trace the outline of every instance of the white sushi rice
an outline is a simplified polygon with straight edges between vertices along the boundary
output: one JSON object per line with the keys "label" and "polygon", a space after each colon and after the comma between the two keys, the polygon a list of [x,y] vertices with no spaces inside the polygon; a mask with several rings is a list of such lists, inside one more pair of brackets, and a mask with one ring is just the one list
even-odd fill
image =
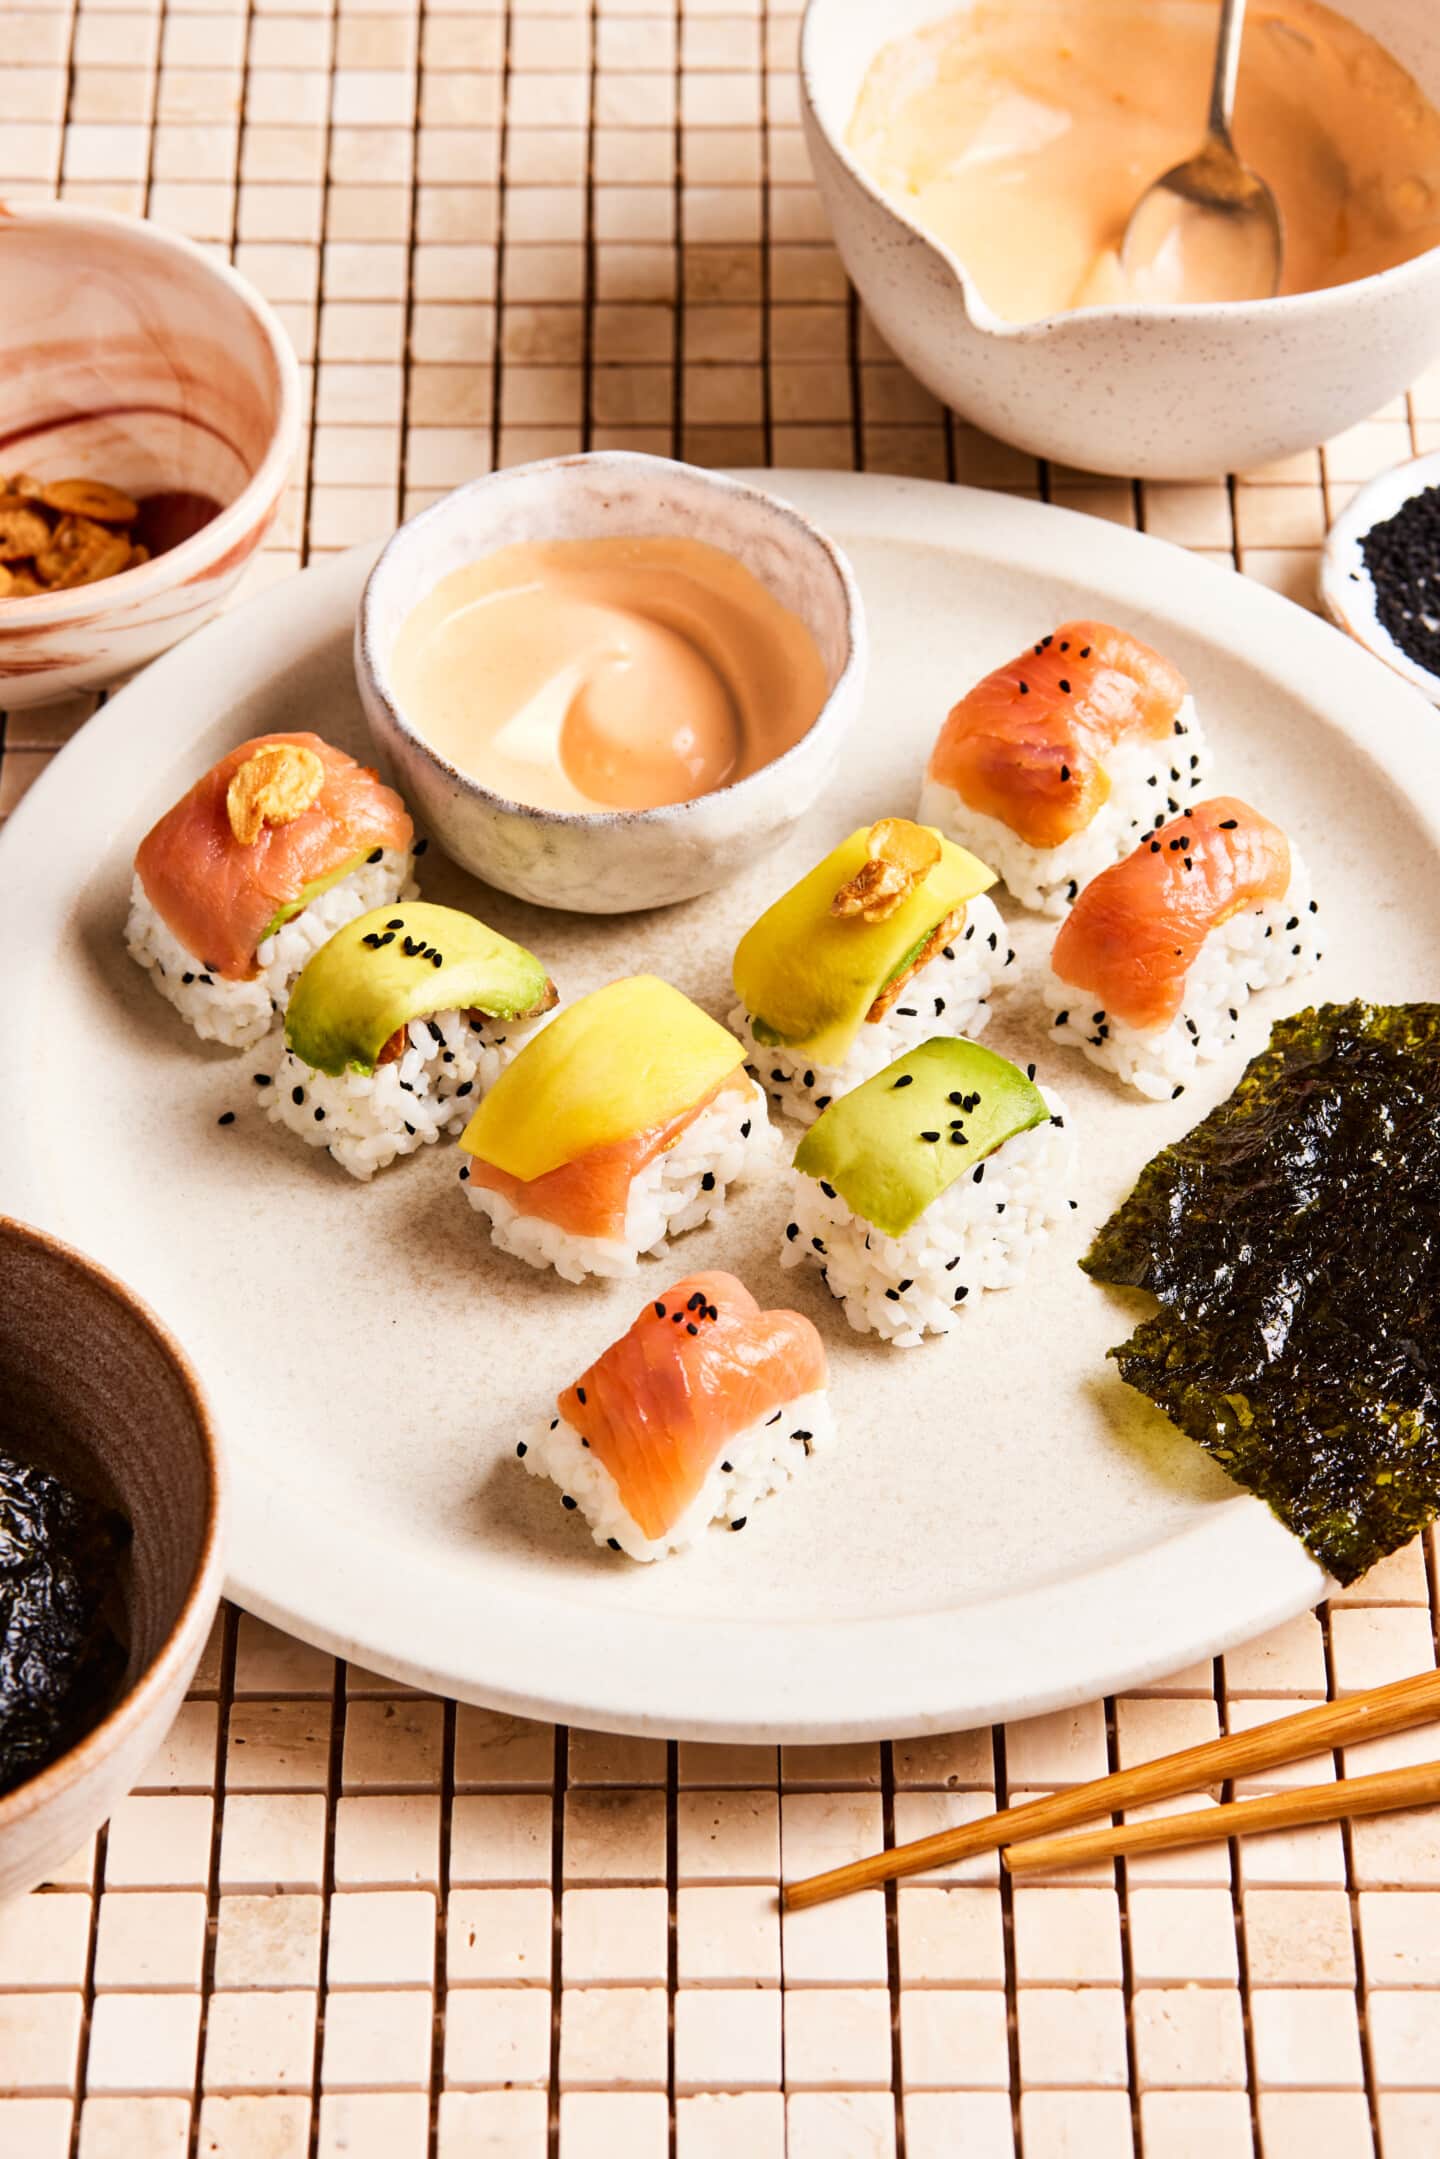
{"label": "white sushi rice", "polygon": [[312,901],[256,949],[257,975],[246,980],[228,980],[207,970],[203,956],[193,955],[179,942],[152,905],[137,874],[133,881],[125,938],[130,957],[150,972],[155,987],[203,1039],[238,1049],[251,1048],[267,1034],[284,1011],[295,982],[307,961],[340,927],[366,911],[418,896],[410,853],[386,849],[377,862],[366,861]]}
{"label": "white sushi rice", "polygon": [[1042,1087],[1050,1120],[1012,1137],[936,1198],[909,1229],[896,1238],[878,1231],[817,1180],[795,1171],[790,1220],[780,1258],[786,1267],[818,1267],[856,1332],[874,1332],[896,1347],[918,1346],[925,1334],[942,1334],[986,1292],[1019,1284],[1054,1225],[1069,1209],[1075,1150],[1068,1115],[1060,1096]]}
{"label": "white sushi rice", "polygon": [[907,983],[899,999],[877,1022],[863,1022],[841,1066],[814,1064],[802,1048],[772,1046],[756,1040],[751,1015],[739,1006],[729,1015],[729,1028],[745,1045],[747,1062],[784,1113],[807,1125],[814,1122],[832,1100],[873,1076],[920,1043],[942,1035],[977,1038],[991,1018],[989,999],[998,979],[1014,959],[1004,920],[986,894],[966,902],[966,920],[954,939]]}
{"label": "white sushi rice", "polygon": [[347,1071],[337,1077],[314,1070],[287,1048],[277,1033],[257,1099],[268,1117],[314,1147],[324,1147],[350,1174],[363,1181],[391,1162],[460,1129],[531,1030],[531,1023],[485,1019],[478,1025],[454,1009],[408,1023],[408,1042],[400,1057],[368,1073]]}
{"label": "white sushi rice", "polygon": [[1250,995],[1308,974],[1319,960],[1317,911],[1305,862],[1292,842],[1290,884],[1284,897],[1250,908],[1212,929],[1201,945],[1186,979],[1181,1010],[1170,1026],[1143,1031],[1100,1009],[1094,995],[1048,971],[1043,994],[1053,1015],[1051,1036],[1154,1100],[1174,1099],[1194,1076],[1197,1064],[1223,1057],[1234,1043],[1240,1014]]}
{"label": "white sushi rice", "polygon": [[956,790],[926,775],[917,816],[994,867],[1011,896],[1027,908],[1054,916],[1064,915],[1082,887],[1106,868],[1130,853],[1142,835],[1180,812],[1207,780],[1208,751],[1192,698],[1185,697],[1168,738],[1129,737],[1116,746],[1107,763],[1112,792],[1088,825],[1055,848],[1038,848],[1024,841],[1003,821],[970,808]]}
{"label": "white sushi rice", "polygon": [[728,1438],[694,1500],[660,1538],[648,1538],[625,1507],[613,1475],[586,1446],[582,1435],[562,1417],[544,1420],[531,1439],[518,1443],[516,1450],[530,1474],[550,1478],[590,1525],[594,1540],[639,1561],[656,1561],[697,1541],[712,1522],[725,1522],[733,1532],[742,1529],[756,1505],[785,1485],[814,1453],[830,1449],[836,1436],[828,1396],[822,1391],[798,1397],[771,1415]]}
{"label": "white sushi rice", "polygon": [[707,1222],[722,1211],[728,1186],[773,1159],[777,1145],[762,1089],[747,1080],[743,1089],[725,1089],[687,1126],[675,1144],[648,1163],[632,1181],[624,1235],[613,1239],[576,1235],[539,1216],[523,1214],[500,1193],[481,1186],[461,1170],[470,1204],[490,1218],[492,1242],[500,1249],[537,1268],[551,1267],[566,1280],[579,1283],[589,1276],[620,1277],[636,1273],[640,1257],[658,1255],[668,1239]]}

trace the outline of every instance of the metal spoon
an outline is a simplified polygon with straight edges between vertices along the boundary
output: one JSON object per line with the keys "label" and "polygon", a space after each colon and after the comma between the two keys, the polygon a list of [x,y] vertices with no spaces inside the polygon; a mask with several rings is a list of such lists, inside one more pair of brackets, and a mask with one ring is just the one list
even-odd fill
{"label": "metal spoon", "polygon": [[1196,302],[1257,299],[1273,296],[1279,287],[1283,246],[1282,218],[1270,186],[1238,158],[1230,133],[1245,12],[1245,0],[1222,0],[1206,138],[1196,154],[1163,173],[1144,193],[1128,221],[1120,257],[1130,285],[1144,296]]}

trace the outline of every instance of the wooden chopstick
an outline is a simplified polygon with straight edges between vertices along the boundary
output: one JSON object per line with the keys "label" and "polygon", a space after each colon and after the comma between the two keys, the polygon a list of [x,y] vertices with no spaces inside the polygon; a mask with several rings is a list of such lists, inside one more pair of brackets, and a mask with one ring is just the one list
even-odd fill
{"label": "wooden chopstick", "polygon": [[[1323,1703],[1246,1732],[1230,1734],[1090,1782],[870,1856],[788,1885],[782,1894],[786,1909],[801,1909],[870,1886],[1060,1830],[1143,1803],[1190,1793],[1321,1751],[1402,1730],[1440,1716],[1440,1671],[1436,1669],[1334,1702]],[[1363,1780],[1346,1780],[1351,1791]]]}
{"label": "wooden chopstick", "polygon": [[1440,1802],[1440,1760],[1278,1793],[1118,1826],[1104,1825],[1066,1835],[1042,1837],[1007,1847],[1002,1854],[1004,1866],[1013,1874],[1056,1870],[1119,1856],[1197,1844],[1297,1826],[1318,1824]]}

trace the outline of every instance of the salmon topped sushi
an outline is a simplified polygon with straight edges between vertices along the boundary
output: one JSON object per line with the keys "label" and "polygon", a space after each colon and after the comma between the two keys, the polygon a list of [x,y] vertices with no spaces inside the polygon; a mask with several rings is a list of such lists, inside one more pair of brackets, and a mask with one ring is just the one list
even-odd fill
{"label": "salmon topped sushi", "polygon": [[630,1328],[557,1397],[554,1414],[515,1449],[529,1471],[557,1483],[566,1508],[582,1512],[596,1542],[641,1561],[657,1560],[694,1542],[712,1521],[742,1531],[753,1508],[833,1440],[825,1350],[811,1321],[790,1310],[763,1311],[743,1283],[726,1271],[691,1274],[648,1302]]}
{"label": "salmon topped sushi", "polygon": [[1306,975],[1317,961],[1315,903],[1300,852],[1279,827],[1237,797],[1216,797],[1187,808],[1085,888],[1054,939],[1047,992],[1054,1040],[1074,1047],[1154,1100],[1178,1095],[1199,1061],[1221,1057],[1234,1039],[1241,1008],[1251,993]]}
{"label": "salmon topped sushi", "polygon": [[226,754],[152,828],[137,850],[126,939],[129,952],[201,1038],[244,1049],[267,1034],[306,961],[343,924],[369,909],[413,894],[412,821],[401,798],[373,772],[315,734],[301,732],[253,737]]}
{"label": "salmon topped sushi", "polygon": [[920,817],[994,864],[1011,895],[1026,908],[1061,914],[1091,878],[1126,854],[1139,836],[1179,811],[1204,782],[1206,755],[1187,682],[1168,660],[1122,629],[1093,620],[1069,621],[979,682],[951,709],[934,747],[921,793]]}
{"label": "salmon topped sushi", "polygon": [[786,1112],[807,1125],[823,1114],[830,1102],[921,1040],[936,1034],[978,1035],[990,1019],[990,994],[1014,958],[1003,919],[987,895],[995,875],[984,863],[928,827],[890,816],[851,834],[765,912],[743,937],[734,955],[733,978],[741,1003],[729,1016],[753,1070]]}
{"label": "salmon topped sushi", "polygon": [[475,1112],[460,1142],[468,1158],[460,1173],[472,1205],[490,1218],[493,1243],[535,1267],[551,1266],[568,1280],[633,1273],[641,1255],[659,1252],[668,1237],[707,1221],[723,1208],[728,1185],[768,1156],[771,1144],[764,1093],[744,1074],[742,1045],[672,986],[650,975],[610,984],[563,1010],[526,1045]]}

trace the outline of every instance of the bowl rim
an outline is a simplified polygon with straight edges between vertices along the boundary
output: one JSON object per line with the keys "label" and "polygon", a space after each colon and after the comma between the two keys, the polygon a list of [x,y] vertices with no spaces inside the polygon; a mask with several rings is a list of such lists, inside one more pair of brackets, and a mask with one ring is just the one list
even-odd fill
{"label": "bowl rim", "polygon": [[[1440,242],[1381,271],[1334,285],[1256,300],[1167,303],[1112,301],[1056,311],[1016,323],[998,315],[980,291],[973,275],[952,248],[908,216],[878,188],[824,118],[816,85],[815,48],[821,29],[819,18],[837,0],[805,0],[799,29],[798,62],[802,117],[862,193],[902,231],[925,245],[945,265],[959,288],[968,319],[977,330],[1000,341],[1036,342],[1069,334],[1074,329],[1117,322],[1147,330],[1152,325],[1171,329],[1254,320],[1258,325],[1274,322],[1277,309],[1283,321],[1301,328],[1308,318],[1338,305],[1355,304],[1348,296],[1371,290],[1389,297],[1396,289],[1434,275],[1440,267]],[[935,0],[934,22],[957,10],[959,0]],[[871,58],[889,41],[882,36]]]}
{"label": "bowl rim", "polygon": [[[837,543],[782,497],[718,471],[643,452],[616,449],[575,452],[499,469],[462,484],[400,525],[382,549],[366,579],[356,619],[355,668],[363,696],[368,687],[397,733],[460,791],[495,810],[544,827],[572,830],[633,830],[641,826],[680,825],[713,803],[736,796],[779,772],[820,736],[843,724],[851,693],[862,680],[867,653],[863,602],[853,568]],[[824,557],[839,585],[844,605],[845,655],[842,666],[810,726],[788,749],[753,772],[685,801],[638,809],[556,810],[525,804],[490,789],[447,759],[409,719],[376,652],[375,593],[397,550],[408,547],[414,531],[451,510],[456,502],[498,483],[526,483],[545,475],[597,467],[662,474],[680,472],[718,493],[775,512]]]}
{"label": "bowl rim", "polygon": [[[190,573],[227,551],[248,525],[260,519],[262,531],[283,490],[299,439],[301,408],[299,365],[290,339],[269,301],[244,276],[185,236],[132,214],[63,203],[9,204],[0,195],[0,249],[9,227],[31,224],[92,228],[102,234],[121,232],[162,254],[169,252],[229,292],[250,314],[267,344],[278,380],[278,410],[264,454],[240,492],[196,533],[143,564],[96,583],[49,593],[0,598],[0,630],[37,629],[81,615],[97,616],[96,592],[113,589],[125,600],[137,600],[190,581]],[[9,608],[26,610],[10,616]]]}
{"label": "bowl rim", "polygon": [[107,1267],[74,1246],[19,1218],[0,1214],[0,1239],[17,1242],[81,1274],[144,1328],[178,1376],[195,1418],[208,1492],[200,1548],[182,1604],[157,1654],[99,1722],[45,1767],[0,1797],[0,1843],[11,1829],[98,1774],[148,1720],[203,1644],[194,1640],[219,1603],[224,1581],[224,1527],[228,1504],[228,1478],[217,1430],[202,1385],[184,1349],[154,1310]]}

